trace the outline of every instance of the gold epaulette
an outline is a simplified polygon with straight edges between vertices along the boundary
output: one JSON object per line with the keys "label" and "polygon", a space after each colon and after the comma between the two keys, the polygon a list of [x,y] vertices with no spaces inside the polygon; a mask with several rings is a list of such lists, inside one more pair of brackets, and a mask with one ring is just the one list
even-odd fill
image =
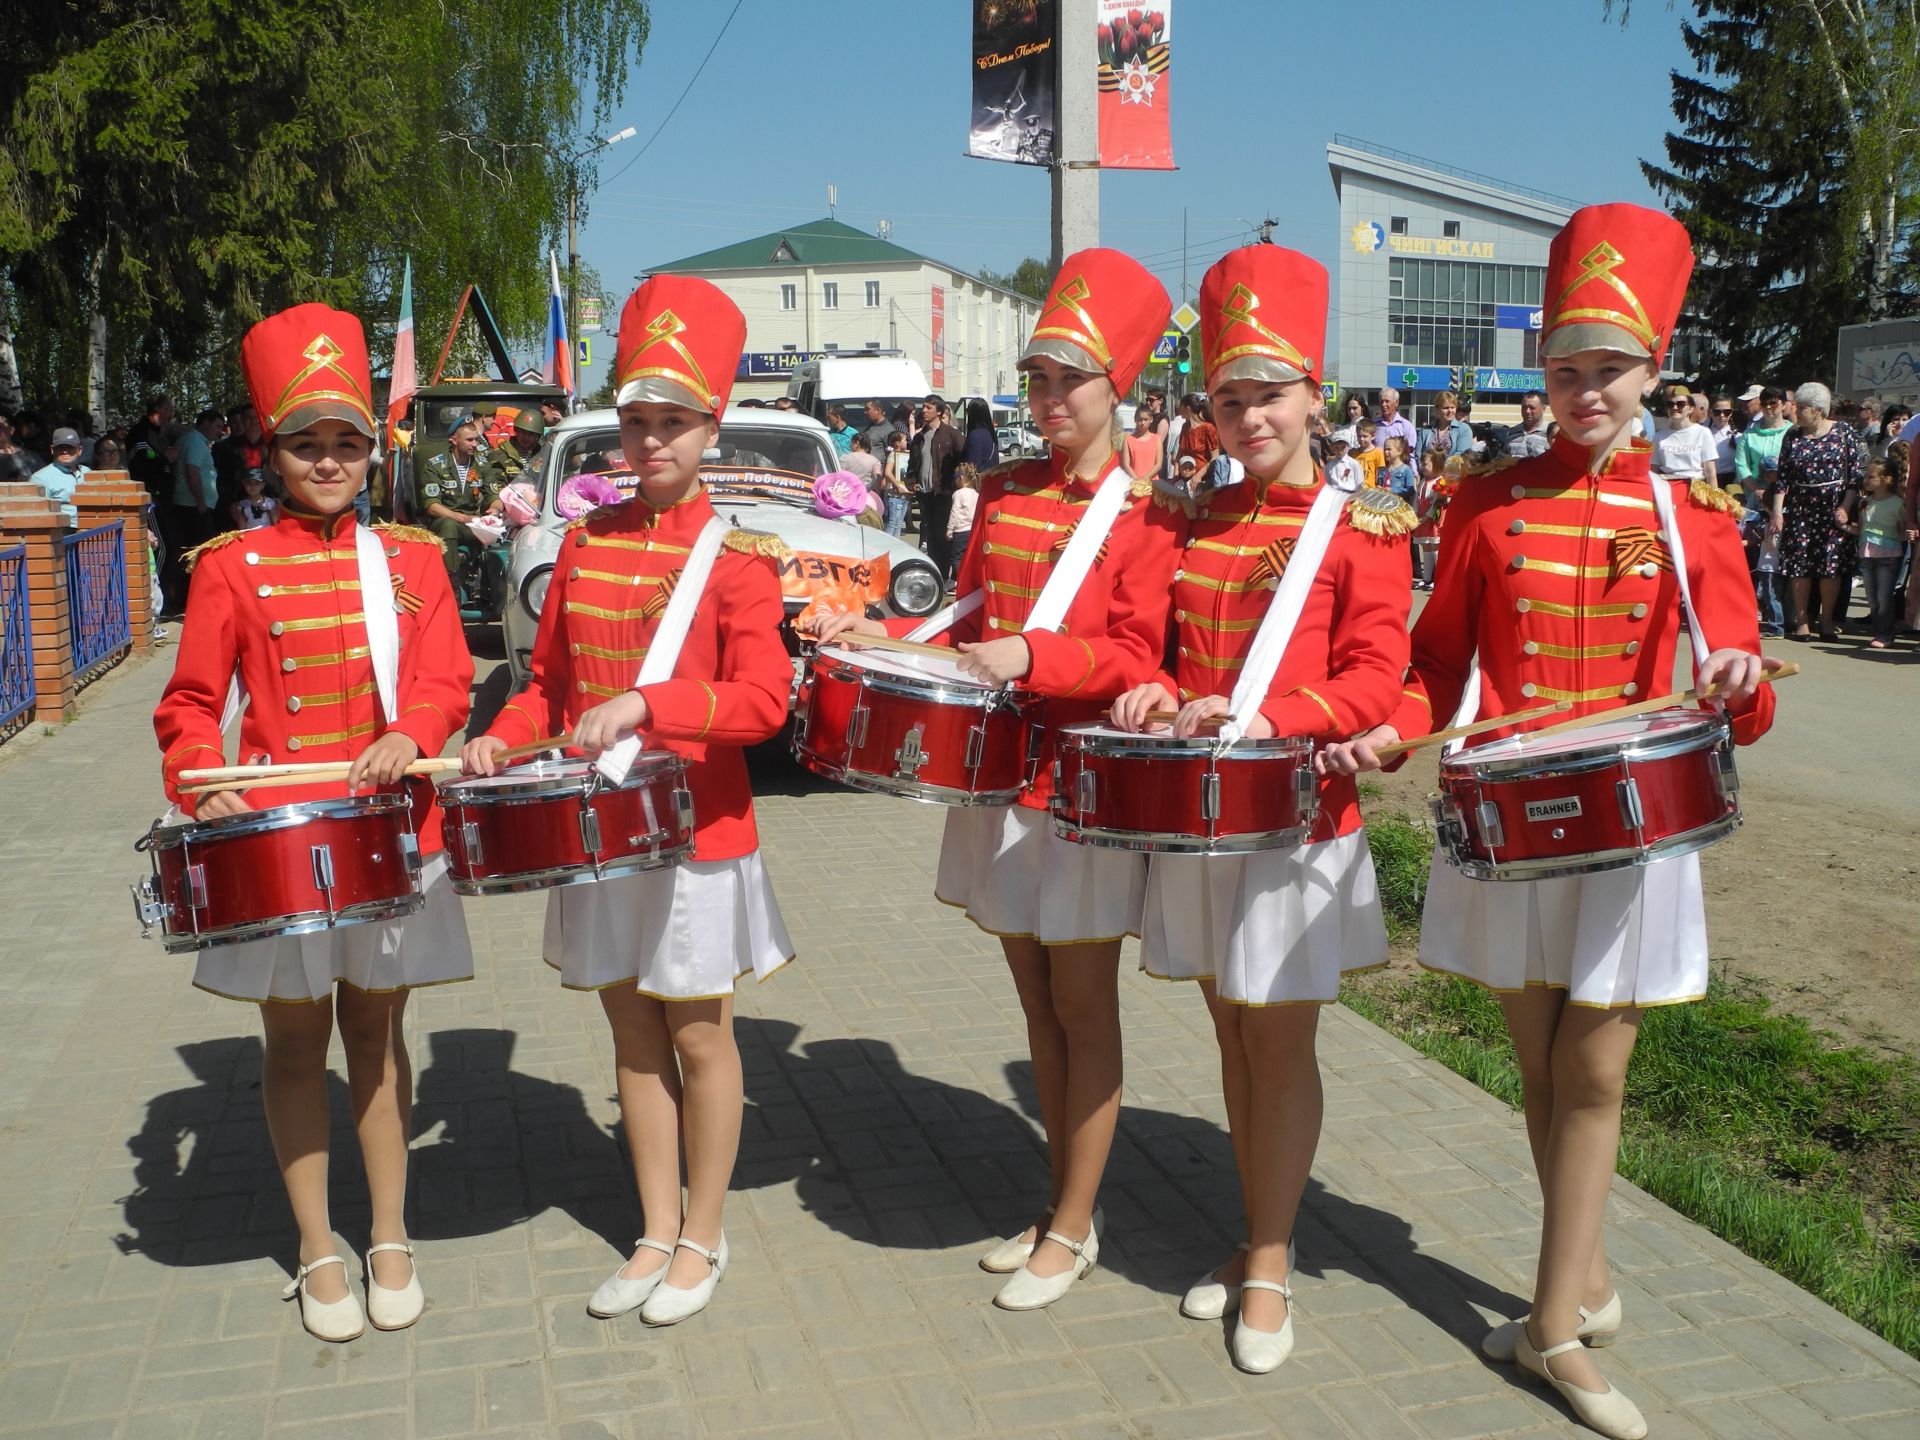
{"label": "gold epaulette", "polygon": [[792,557],[793,552],[787,543],[778,536],[764,532],[741,529],[733,529],[728,532],[723,542],[726,548],[737,552],[765,557],[773,560],[782,561]]}
{"label": "gold epaulette", "polygon": [[1689,487],[1689,497],[1692,502],[1704,508],[1737,515],[1745,508],[1741,501],[1716,485],[1700,477],[1692,481]]}
{"label": "gold epaulette", "polygon": [[1521,463],[1520,459],[1511,455],[1502,455],[1493,458],[1477,462],[1465,456],[1456,456],[1449,459],[1443,467],[1443,472],[1449,476],[1462,479],[1493,475]]}
{"label": "gold epaulette", "polygon": [[1418,521],[1415,511],[1405,500],[1390,491],[1374,488],[1357,491],[1346,505],[1346,518],[1353,528],[1377,537],[1408,535],[1417,527]]}
{"label": "gold epaulette", "polygon": [[225,532],[186,551],[182,557],[183,568],[190,572],[194,569],[202,556],[241,538],[247,532],[236,530]]}
{"label": "gold epaulette", "polygon": [[1148,481],[1152,497],[1152,504],[1173,513],[1183,514],[1189,519],[1197,518],[1205,514],[1208,508],[1207,501]]}
{"label": "gold epaulette", "polygon": [[1155,492],[1156,487],[1151,477],[1137,476],[1131,479],[1128,492],[1130,498],[1136,499],[1145,497]]}
{"label": "gold epaulette", "polygon": [[395,540],[429,545],[438,553],[445,553],[445,542],[436,534],[422,527],[392,523],[377,523],[372,527],[377,533]]}

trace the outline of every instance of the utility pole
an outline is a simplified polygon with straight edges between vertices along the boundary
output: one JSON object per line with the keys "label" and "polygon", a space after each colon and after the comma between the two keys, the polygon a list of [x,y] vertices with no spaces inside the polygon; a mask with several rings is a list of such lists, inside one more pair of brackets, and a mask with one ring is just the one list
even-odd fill
{"label": "utility pole", "polygon": [[567,158],[567,203],[566,208],[568,267],[566,305],[567,340],[569,345],[577,345],[579,340],[577,305],[578,238],[577,229],[578,189],[578,164],[584,157],[628,139],[637,134],[635,126],[628,126],[614,134],[584,147]]}
{"label": "utility pole", "polygon": [[1098,92],[1097,7],[1095,0],[1059,0],[1057,7],[1057,128],[1052,176],[1052,269],[1057,273],[1066,255],[1099,244]]}
{"label": "utility pole", "polygon": [[1181,300],[1183,304],[1191,300],[1188,288],[1188,208],[1183,205],[1182,220],[1182,257]]}
{"label": "utility pole", "polygon": [[1273,244],[1272,231],[1278,223],[1277,219],[1273,217],[1267,217],[1258,223],[1261,244]]}

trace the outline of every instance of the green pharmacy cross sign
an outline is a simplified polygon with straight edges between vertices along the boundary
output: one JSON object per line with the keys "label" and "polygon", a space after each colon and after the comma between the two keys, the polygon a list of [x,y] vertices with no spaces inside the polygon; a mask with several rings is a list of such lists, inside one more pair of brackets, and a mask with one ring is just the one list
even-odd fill
{"label": "green pharmacy cross sign", "polygon": [[1409,388],[1416,388],[1420,378],[1418,369],[1409,368],[1402,372],[1402,383]]}

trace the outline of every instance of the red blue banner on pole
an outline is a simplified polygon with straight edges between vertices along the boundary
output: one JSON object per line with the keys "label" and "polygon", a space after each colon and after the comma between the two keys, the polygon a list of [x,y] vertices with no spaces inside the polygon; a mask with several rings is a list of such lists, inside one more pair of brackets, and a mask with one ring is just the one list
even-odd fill
{"label": "red blue banner on pole", "polygon": [[564,389],[571,399],[575,389],[573,378],[573,358],[568,338],[564,296],[561,288],[555,253],[550,250],[551,287],[546,348],[543,363],[543,380]]}
{"label": "red blue banner on pole", "polygon": [[399,317],[394,342],[389,384],[388,421],[390,428],[404,416],[409,402],[417,387],[417,369],[411,287],[411,263],[409,254],[405,262]]}
{"label": "red blue banner on pole", "polygon": [[1170,44],[1172,0],[1161,0],[1156,8],[1147,9],[1118,0],[1098,0],[1098,151],[1102,169],[1174,169],[1170,132]]}

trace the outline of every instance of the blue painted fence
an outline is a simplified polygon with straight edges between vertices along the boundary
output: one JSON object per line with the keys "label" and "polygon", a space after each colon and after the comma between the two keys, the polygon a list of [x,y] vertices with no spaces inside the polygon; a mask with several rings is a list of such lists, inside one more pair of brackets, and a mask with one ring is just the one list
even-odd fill
{"label": "blue painted fence", "polygon": [[124,520],[116,520],[94,528],[73,533],[63,539],[68,588],[72,666],[76,688],[90,682],[132,647],[124,543]]}

